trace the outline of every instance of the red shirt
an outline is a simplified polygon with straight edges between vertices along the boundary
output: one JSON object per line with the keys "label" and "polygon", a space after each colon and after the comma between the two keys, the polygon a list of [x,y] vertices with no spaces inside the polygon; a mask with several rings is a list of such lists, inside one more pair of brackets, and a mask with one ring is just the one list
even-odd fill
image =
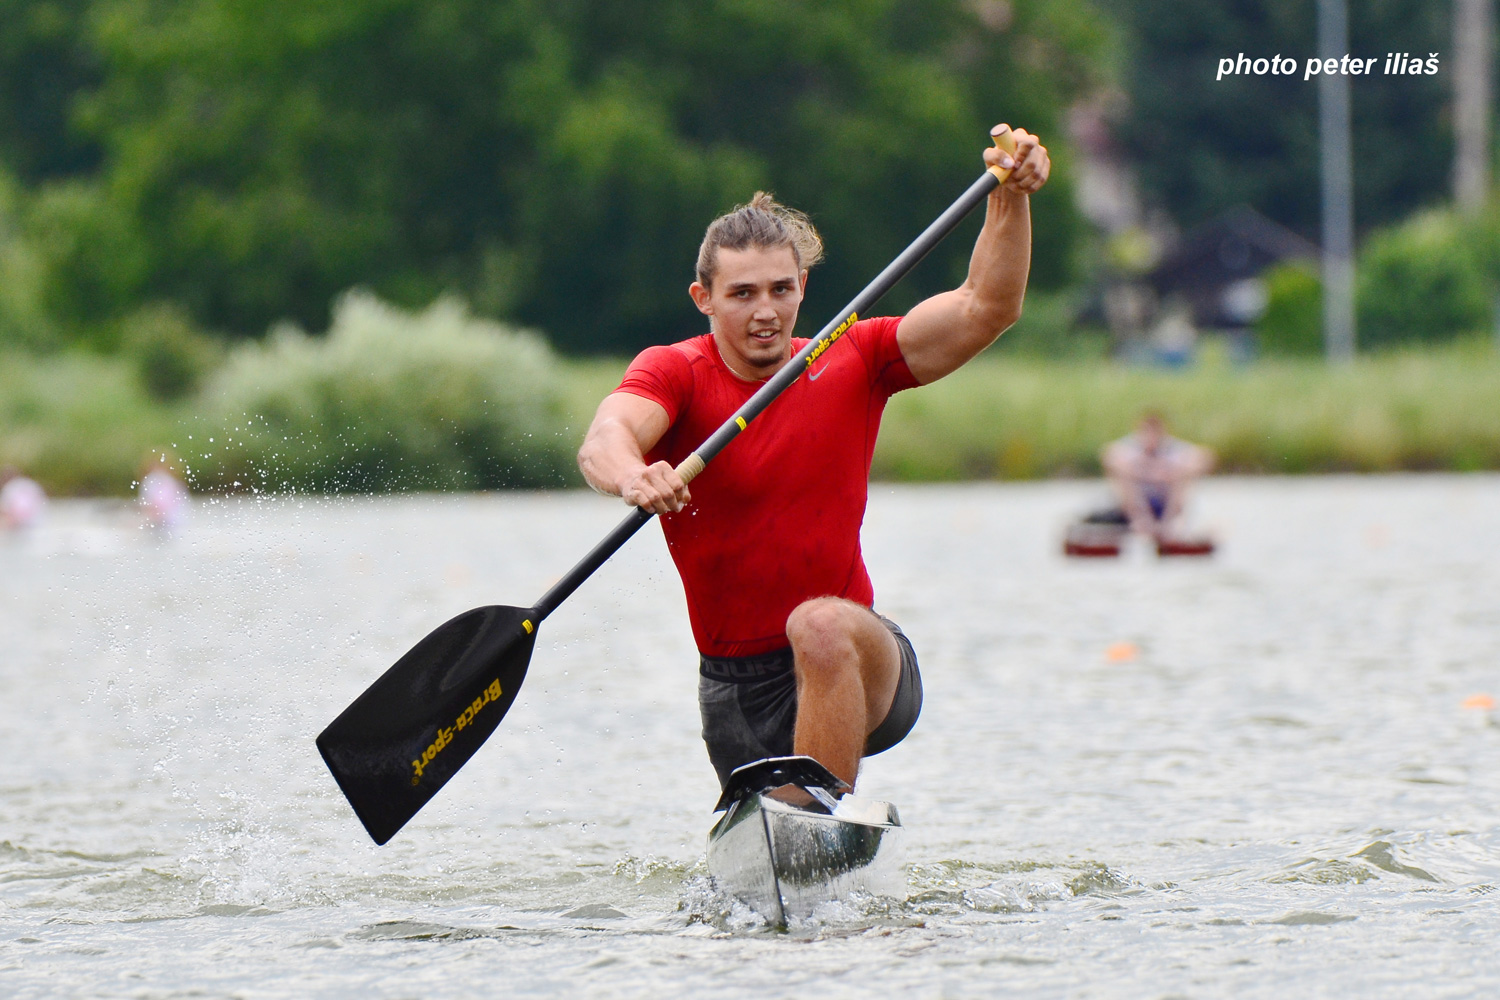
{"label": "red shirt", "polygon": [[[683,581],[693,632],[699,649],[705,656],[748,656],[786,647],[785,624],[793,608],[812,597],[837,596],[871,606],[874,591],[862,557],[859,534],[867,502],[869,469],[885,401],[896,392],[917,385],[895,339],[900,317],[881,317],[857,322],[735,439],[691,482],[692,502],[682,512],[661,516],[666,541]],[[762,386],[733,374],[721,359],[711,333],[674,344],[648,348],[633,361],[617,390],[655,401],[666,409],[672,425],[645,460],[678,464]],[[796,337],[793,352],[808,341]]]}

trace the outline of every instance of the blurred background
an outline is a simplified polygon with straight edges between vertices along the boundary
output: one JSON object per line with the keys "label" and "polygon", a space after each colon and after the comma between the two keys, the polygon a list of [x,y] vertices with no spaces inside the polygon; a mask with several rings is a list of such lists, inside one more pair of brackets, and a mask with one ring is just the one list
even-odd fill
{"label": "blurred background", "polygon": [[[387,491],[576,485],[571,458],[594,407],[636,350],[703,331],[685,291],[704,225],[761,187],[812,214],[831,251],[812,279],[802,332],[818,328],[977,175],[989,125],[1002,120],[1038,133],[1053,153],[1054,177],[1035,201],[1035,258],[1025,318],[978,362],[940,385],[893,400],[875,468],[879,478],[952,480],[1098,474],[1098,446],[1126,431],[1144,406],[1162,408],[1176,432],[1214,447],[1228,472],[1500,469],[1500,206],[1493,194],[1493,4],[1487,0],[1348,0],[1343,51],[1379,60],[1370,74],[1325,81],[1299,73],[1217,75],[1223,58],[1308,59],[1330,45],[1328,0],[1257,0],[1207,5],[1171,0],[850,0],[844,2],[353,0],[314,5],[267,0],[0,0],[0,457],[58,496],[127,494],[155,457],[201,491]],[[972,219],[881,304],[891,314],[961,281],[978,222]],[[1341,253],[1353,264],[1352,288],[1324,298]],[[1417,60],[1419,72],[1381,72],[1393,52]],[[1340,224],[1351,227],[1348,251],[1327,245]],[[1329,323],[1347,323],[1355,349],[1330,336]]]}

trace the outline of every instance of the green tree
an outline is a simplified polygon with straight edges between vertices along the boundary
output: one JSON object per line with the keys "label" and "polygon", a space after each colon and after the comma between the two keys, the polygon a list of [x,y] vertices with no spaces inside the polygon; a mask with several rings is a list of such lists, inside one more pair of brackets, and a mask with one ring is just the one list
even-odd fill
{"label": "green tree", "polygon": [[[1296,59],[1300,68],[1317,53],[1315,0],[1232,0],[1226,3],[1184,3],[1179,0],[1105,0],[1123,24],[1129,47],[1127,81],[1130,109],[1118,132],[1139,165],[1144,191],[1184,225],[1193,225],[1231,206],[1245,202],[1311,239],[1319,238],[1320,212],[1317,83],[1302,74],[1216,77],[1219,58],[1284,56]],[[1379,59],[1374,75],[1349,77],[1352,99],[1356,220],[1361,229],[1391,222],[1447,195],[1453,138],[1445,113],[1450,96],[1449,67],[1434,75],[1383,75],[1383,60],[1389,51],[1406,51],[1421,57],[1450,50],[1450,4],[1416,0],[1356,0],[1349,4],[1349,52]]]}
{"label": "green tree", "polygon": [[1420,214],[1372,235],[1360,252],[1357,292],[1360,346],[1367,349],[1438,342],[1467,334],[1482,333],[1493,327],[1493,302],[1481,252],[1484,231],[1449,211],[1434,211]]}
{"label": "green tree", "polygon": [[[147,301],[176,301],[203,325],[253,335],[283,316],[320,329],[336,292],[361,284],[412,307],[446,290],[461,292],[485,312],[544,328],[566,350],[622,352],[701,328],[684,292],[701,231],[711,217],[764,186],[814,215],[833,251],[813,286],[808,309],[821,318],[870,277],[977,173],[986,126],[1001,119],[1036,130],[1061,154],[1061,110],[1072,96],[1097,80],[1110,39],[1086,0],[848,0],[820,5],[792,0],[561,0],[352,0],[326,5],[273,0],[95,0],[92,39],[104,58],[102,84],[77,106],[78,119],[106,152],[102,173],[91,184],[51,186],[36,200],[36,243],[50,254],[49,302],[77,324],[97,323]],[[1044,287],[1068,280],[1078,233],[1062,155],[1058,179],[1038,200],[1035,280]],[[894,310],[957,279],[967,262],[967,237],[958,236],[920,270],[888,305]]]}
{"label": "green tree", "polygon": [[20,188],[8,173],[0,168],[0,351],[13,346],[21,346],[34,351],[56,347],[57,332],[40,296],[43,266],[39,254],[20,234],[17,222]]}
{"label": "green tree", "polygon": [[71,116],[75,97],[99,83],[102,62],[85,27],[90,0],[0,0],[0,162],[21,180],[32,184],[40,179],[92,171],[99,165],[99,146],[74,128]]}

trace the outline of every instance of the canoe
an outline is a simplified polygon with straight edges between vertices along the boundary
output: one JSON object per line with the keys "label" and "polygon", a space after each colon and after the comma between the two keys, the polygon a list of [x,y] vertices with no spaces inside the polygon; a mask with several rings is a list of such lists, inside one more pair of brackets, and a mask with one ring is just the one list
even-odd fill
{"label": "canoe", "polygon": [[1179,538],[1175,539],[1158,539],[1156,546],[1158,557],[1174,557],[1178,556],[1199,557],[1212,555],[1215,550],[1215,544],[1213,540],[1208,538]]}
{"label": "canoe", "polygon": [[[774,927],[785,929],[790,919],[808,917],[819,904],[845,898],[854,893],[899,894],[905,882],[899,859],[902,828],[895,805],[847,794],[837,799],[833,796],[846,786],[810,757],[780,757],[747,764],[734,772],[716,809],[724,812],[710,832],[707,853],[709,872],[722,890],[741,900]],[[819,802],[811,807],[794,806],[764,793],[789,783],[805,790]]]}
{"label": "canoe", "polygon": [[1120,556],[1126,529],[1121,525],[1079,522],[1069,526],[1064,538],[1064,554],[1069,557],[1086,558],[1106,558]]}
{"label": "canoe", "polygon": [[[1069,525],[1064,536],[1064,555],[1076,558],[1108,558],[1120,556],[1128,530],[1125,525],[1101,521],[1090,518]],[[1214,540],[1206,537],[1182,537],[1156,540],[1155,546],[1158,557],[1199,557],[1212,555],[1215,550]]]}

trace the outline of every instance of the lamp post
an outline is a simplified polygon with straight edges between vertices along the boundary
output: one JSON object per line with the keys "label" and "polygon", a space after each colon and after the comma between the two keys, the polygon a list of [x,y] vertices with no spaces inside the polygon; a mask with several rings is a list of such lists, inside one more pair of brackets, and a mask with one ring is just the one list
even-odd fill
{"label": "lamp post", "polygon": [[1454,129],[1455,135],[1454,194],[1459,208],[1467,215],[1474,215],[1482,209],[1488,196],[1490,179],[1492,95],[1491,68],[1494,9],[1493,0],[1454,0]]}
{"label": "lamp post", "polygon": [[[1353,359],[1355,344],[1352,175],[1349,83],[1346,76],[1336,73],[1319,75],[1319,93],[1321,164],[1323,316],[1325,350],[1328,361],[1342,364]],[[1321,59],[1339,59],[1347,53],[1347,16],[1345,0],[1318,0],[1318,48]]]}

